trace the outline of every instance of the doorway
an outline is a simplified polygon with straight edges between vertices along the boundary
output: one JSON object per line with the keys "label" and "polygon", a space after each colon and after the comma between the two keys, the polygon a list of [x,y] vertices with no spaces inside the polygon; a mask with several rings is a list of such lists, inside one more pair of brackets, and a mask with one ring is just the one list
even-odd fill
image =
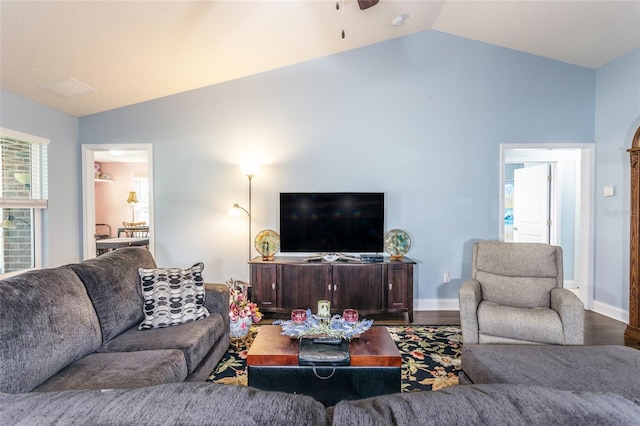
{"label": "doorway", "polygon": [[[122,219],[130,220],[131,216],[141,218],[149,225],[149,250],[154,253],[154,243],[153,182],[152,144],[106,144],[104,145],[82,145],[82,170],[83,246],[83,259],[88,259],[96,257],[96,235],[107,232],[110,237],[117,237],[117,225],[102,226],[98,230],[96,216],[96,185],[110,185],[112,180],[108,170],[100,170],[96,173],[96,162],[101,166],[105,161],[138,163],[136,167],[142,170],[143,179],[133,179],[133,183],[126,187],[126,191],[133,191],[140,195],[136,204],[129,204],[130,209]],[[121,197],[125,206],[128,192]],[[108,160],[108,157],[116,155],[117,159]],[[103,163],[98,162],[97,159],[102,159]],[[139,200],[145,201],[141,204]]]}
{"label": "doorway", "polygon": [[[574,290],[584,304],[586,309],[591,309],[593,304],[593,201],[592,191],[594,179],[594,144],[502,144],[501,148],[500,175],[500,241],[519,241],[514,235],[520,230],[513,203],[516,192],[521,199],[530,200],[536,199],[545,201],[545,206],[540,200],[525,206],[529,212],[529,217],[537,219],[538,233],[542,235],[547,234],[547,242],[563,247],[565,287]],[[527,176],[520,188],[516,189],[514,181],[515,170],[530,169],[521,174]],[[548,182],[542,182],[540,176],[534,178],[529,176],[535,167],[540,171],[547,169],[550,177]]]}

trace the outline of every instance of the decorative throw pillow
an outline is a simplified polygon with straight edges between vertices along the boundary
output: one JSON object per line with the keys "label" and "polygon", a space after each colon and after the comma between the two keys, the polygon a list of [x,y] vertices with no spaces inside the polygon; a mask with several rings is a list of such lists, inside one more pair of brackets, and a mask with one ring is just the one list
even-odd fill
{"label": "decorative throw pillow", "polygon": [[144,299],[144,311],[145,317],[138,329],[142,330],[160,328],[182,324],[202,319],[211,315],[204,305],[205,293],[202,271],[204,267],[203,263],[198,263],[189,268],[157,268],[151,269],[139,268],[138,270],[141,280],[142,292]]}

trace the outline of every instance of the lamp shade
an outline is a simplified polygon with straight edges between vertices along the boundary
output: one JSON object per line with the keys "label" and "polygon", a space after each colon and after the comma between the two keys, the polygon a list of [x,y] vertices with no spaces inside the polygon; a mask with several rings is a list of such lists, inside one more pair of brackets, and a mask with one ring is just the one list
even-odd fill
{"label": "lamp shade", "polygon": [[0,228],[10,230],[14,230],[18,228],[17,223],[17,221],[23,222],[25,224],[30,227],[30,223],[25,220],[20,218],[16,218],[16,217],[10,214],[0,223]]}
{"label": "lamp shade", "polygon": [[0,224],[1,228],[11,230],[17,229],[17,225],[13,216],[9,215],[8,217],[3,220]]}
{"label": "lamp shade", "polygon": [[244,208],[239,205],[238,203],[234,203],[233,207],[232,208],[228,210],[228,214],[235,217],[240,217],[241,213],[239,212],[243,211],[250,217],[251,217],[250,213]]}
{"label": "lamp shade", "polygon": [[15,173],[14,176],[16,180],[22,184],[27,185],[29,185],[31,182],[31,175],[28,173]]}
{"label": "lamp shade", "polygon": [[129,191],[129,195],[127,199],[127,203],[131,204],[132,203],[138,203],[138,200],[137,195],[135,191],[131,191],[130,193]]}
{"label": "lamp shade", "polygon": [[240,166],[241,169],[244,174],[248,176],[256,176],[259,171],[260,167],[258,164],[252,163],[245,163]]}

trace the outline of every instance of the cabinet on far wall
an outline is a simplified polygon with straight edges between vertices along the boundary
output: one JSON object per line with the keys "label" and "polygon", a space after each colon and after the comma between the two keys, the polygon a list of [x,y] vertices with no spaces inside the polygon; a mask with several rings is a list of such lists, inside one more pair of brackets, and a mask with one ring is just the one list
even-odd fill
{"label": "cabinet on far wall", "polygon": [[631,171],[630,176],[631,180],[630,185],[631,189],[630,200],[630,257],[629,268],[630,272],[629,279],[629,320],[625,332],[625,338],[630,339],[636,342],[640,342],[640,127],[637,128],[632,142],[632,146],[629,150]]}
{"label": "cabinet on far wall", "polygon": [[409,322],[413,322],[413,269],[416,262],[405,257],[402,261],[387,261],[380,263],[363,263],[354,261],[318,262],[305,262],[301,257],[278,257],[273,261],[263,261],[261,257],[257,257],[250,261],[251,271],[252,300],[264,312],[288,313],[295,309],[310,309],[315,312],[318,300],[325,299],[330,300],[332,314],[340,314],[344,308],[355,308],[363,315],[375,313],[400,312],[408,312]]}

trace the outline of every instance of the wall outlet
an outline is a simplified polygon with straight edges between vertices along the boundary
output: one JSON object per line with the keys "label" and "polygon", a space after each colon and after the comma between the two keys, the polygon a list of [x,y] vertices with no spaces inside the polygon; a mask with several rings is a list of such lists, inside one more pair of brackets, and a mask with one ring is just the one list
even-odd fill
{"label": "wall outlet", "polygon": [[449,271],[445,271],[444,274],[444,283],[450,283],[450,273]]}

